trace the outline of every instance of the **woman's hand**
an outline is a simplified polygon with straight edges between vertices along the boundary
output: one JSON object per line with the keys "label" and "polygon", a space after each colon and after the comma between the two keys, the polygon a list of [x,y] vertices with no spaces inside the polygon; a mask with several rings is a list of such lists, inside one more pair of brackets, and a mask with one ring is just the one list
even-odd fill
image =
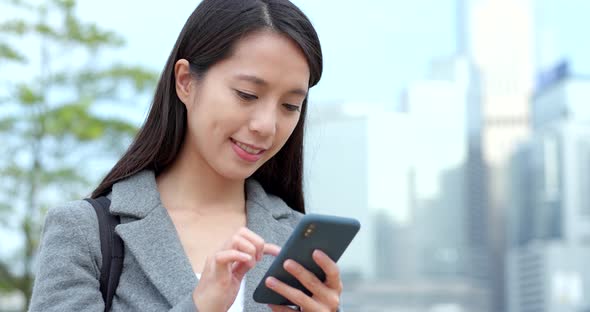
{"label": "woman's hand", "polygon": [[193,293],[193,300],[199,311],[215,312],[220,311],[226,312],[234,302],[237,295],[243,278],[248,271],[266,254],[277,256],[280,250],[278,246],[271,244],[265,243],[262,238],[247,228],[243,227],[227,241],[221,249],[213,255],[207,258],[205,264],[201,277],[198,284]]}
{"label": "woman's hand", "polygon": [[[304,311],[324,312],[332,312],[338,310],[340,303],[340,297],[343,287],[340,277],[339,269],[336,263],[332,260],[324,253],[319,250],[315,250],[312,255],[314,260],[326,274],[326,281],[322,283],[315,275],[293,260],[288,260],[284,262],[284,269],[296,278],[312,293],[311,297],[307,295],[303,292],[288,285],[272,277],[267,278],[265,282],[266,286],[285,297],[299,307]],[[285,306],[269,305],[274,312],[294,311],[292,309]]]}

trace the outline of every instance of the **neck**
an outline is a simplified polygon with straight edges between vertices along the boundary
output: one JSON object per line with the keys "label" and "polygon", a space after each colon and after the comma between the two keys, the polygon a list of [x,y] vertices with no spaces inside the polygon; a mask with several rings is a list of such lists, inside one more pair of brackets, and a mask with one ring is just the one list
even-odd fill
{"label": "neck", "polygon": [[213,215],[229,213],[244,213],[245,205],[244,180],[231,180],[223,177],[210,167],[200,155],[186,148],[187,144],[183,144],[178,156],[172,164],[156,178],[162,202],[168,211],[190,212],[202,215]]}

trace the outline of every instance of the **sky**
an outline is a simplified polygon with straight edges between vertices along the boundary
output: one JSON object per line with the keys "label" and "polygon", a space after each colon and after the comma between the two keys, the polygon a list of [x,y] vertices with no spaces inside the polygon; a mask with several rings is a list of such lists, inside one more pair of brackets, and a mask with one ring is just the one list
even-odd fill
{"label": "sky", "polygon": [[[318,32],[324,53],[324,74],[318,86],[310,91],[312,102],[326,103],[351,102],[397,104],[403,89],[413,81],[424,78],[429,62],[436,57],[452,55],[455,50],[455,0],[363,0],[296,0],[296,4],[308,15]],[[155,1],[148,4],[144,1],[127,1],[105,0],[101,1],[82,1],[77,9],[83,19],[95,21],[104,27],[116,30],[127,40],[127,46],[112,56],[130,62],[137,62],[160,71],[185,21],[199,1],[174,1],[174,6],[167,1]],[[561,58],[569,58],[577,72],[590,74],[590,42],[585,40],[584,29],[590,29],[590,22],[584,12],[590,12],[590,1],[582,0],[555,1],[551,0],[535,0],[533,4],[537,32],[535,64],[541,69]]]}
{"label": "sky", "polygon": [[[391,103],[397,101],[400,89],[409,82],[421,77],[426,65],[425,61],[441,54],[450,54],[453,50],[452,30],[453,10],[450,0],[414,0],[410,6],[406,2],[366,0],[362,2],[346,0],[301,0],[294,2],[309,16],[319,35],[324,55],[324,75],[318,86],[311,91],[312,100],[323,102],[353,101]],[[99,2],[90,1],[79,4],[79,13],[83,18],[95,21],[106,27],[117,29],[128,41],[127,47],[119,56],[129,61],[137,61],[158,70],[162,67],[175,40],[186,19],[195,7],[196,1],[176,1],[173,7],[167,2],[152,2],[146,7],[143,2],[106,0]]]}
{"label": "sky", "polygon": [[538,67],[546,67],[550,60],[559,59],[565,59],[569,60],[575,73],[583,75],[590,75],[590,41],[588,41],[587,29],[590,29],[590,21],[586,13],[590,11],[590,1],[584,0],[568,0],[564,1],[544,0],[537,0],[536,5],[535,12],[537,36],[537,55],[538,59],[536,63]]}
{"label": "sky", "polygon": [[[305,12],[315,26],[321,40],[324,57],[324,74],[321,81],[310,93],[311,102],[326,103],[352,102],[396,105],[404,88],[414,81],[424,78],[430,61],[437,57],[453,55],[455,48],[455,25],[456,17],[455,0],[366,0],[362,1],[346,0],[297,0],[293,2]],[[79,1],[77,10],[82,20],[93,21],[105,28],[114,30],[128,41],[124,48],[108,53],[104,56],[121,62],[142,64],[156,71],[160,71],[184,23],[199,2],[182,0],[145,2],[136,0],[130,1],[105,0],[101,1]],[[590,42],[585,40],[584,29],[590,29],[590,21],[584,12],[590,12],[590,1],[584,0],[555,1],[551,0],[533,0],[534,16],[537,31],[535,63],[539,68],[548,67],[560,58],[568,58],[578,73],[590,74]],[[0,20],[7,19],[8,12],[0,13]],[[136,119],[144,118],[142,113]]]}

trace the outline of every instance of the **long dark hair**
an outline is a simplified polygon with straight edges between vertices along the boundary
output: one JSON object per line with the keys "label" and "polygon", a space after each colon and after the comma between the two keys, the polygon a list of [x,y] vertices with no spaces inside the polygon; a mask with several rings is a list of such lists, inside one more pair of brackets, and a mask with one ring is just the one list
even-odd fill
{"label": "long dark hair", "polygon": [[[185,107],[177,96],[175,89],[174,65],[180,59],[187,59],[191,64],[191,70],[198,78],[202,78],[211,66],[231,55],[235,43],[246,34],[263,29],[268,29],[287,36],[299,45],[307,60],[310,72],[309,88],[318,83],[322,72],[322,55],[318,36],[310,21],[294,4],[287,0],[203,0],[191,15],[184,26],[168,59],[157,86],[149,114],[131,146],[92,193],[93,198],[105,195],[111,190],[113,184],[144,169],[153,170],[157,176],[174,161],[182,145],[187,127],[187,115]],[[279,152],[259,168],[253,175],[266,191],[281,198],[292,208],[303,213],[305,212],[303,193],[303,140],[307,101],[307,97],[303,103],[300,118],[292,134]]]}

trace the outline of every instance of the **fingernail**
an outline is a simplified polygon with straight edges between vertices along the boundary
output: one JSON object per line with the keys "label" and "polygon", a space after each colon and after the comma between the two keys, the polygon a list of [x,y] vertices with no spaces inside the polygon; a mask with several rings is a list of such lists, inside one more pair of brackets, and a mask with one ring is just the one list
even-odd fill
{"label": "fingernail", "polygon": [[275,287],[277,284],[277,280],[273,277],[268,277],[267,280],[267,286],[271,287]]}
{"label": "fingernail", "polygon": [[291,266],[292,265],[290,260],[286,260],[283,264],[283,266],[285,269],[289,269]]}

